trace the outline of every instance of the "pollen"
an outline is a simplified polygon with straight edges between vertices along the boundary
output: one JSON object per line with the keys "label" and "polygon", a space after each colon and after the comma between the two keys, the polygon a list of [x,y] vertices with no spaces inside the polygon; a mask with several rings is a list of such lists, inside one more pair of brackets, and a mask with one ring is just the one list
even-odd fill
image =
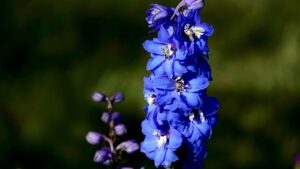
{"label": "pollen", "polygon": [[195,114],[194,113],[190,113],[189,116],[189,120],[192,121],[194,120],[195,116]]}
{"label": "pollen", "polygon": [[163,46],[161,48],[163,53],[166,59],[167,58],[168,58],[174,54],[174,50],[173,52],[171,44],[167,44],[169,45]]}
{"label": "pollen", "polygon": [[202,27],[190,26],[190,24],[186,24],[184,27],[184,33],[188,36],[191,41],[194,41],[194,36],[198,38],[198,39],[203,35],[205,31]]}
{"label": "pollen", "polygon": [[151,94],[151,96],[150,94],[147,98],[147,102],[150,106],[151,105],[155,103],[155,99],[154,95]]}
{"label": "pollen", "polygon": [[157,144],[158,148],[159,148],[164,145],[167,141],[167,136],[160,136],[158,140],[157,139]]}
{"label": "pollen", "polygon": [[177,90],[178,91],[184,91],[185,90],[184,79],[183,81],[182,77],[177,77],[176,80],[175,87]]}
{"label": "pollen", "polygon": [[202,123],[206,120],[205,119],[204,114],[201,110],[199,114],[200,115],[200,119]]}

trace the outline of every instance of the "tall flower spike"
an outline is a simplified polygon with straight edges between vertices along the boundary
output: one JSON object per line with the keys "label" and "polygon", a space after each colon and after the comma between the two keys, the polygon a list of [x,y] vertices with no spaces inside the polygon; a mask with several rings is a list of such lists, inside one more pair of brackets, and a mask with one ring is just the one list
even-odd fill
{"label": "tall flower spike", "polygon": [[[125,125],[121,123],[120,113],[112,111],[114,104],[120,102],[124,99],[124,93],[120,92],[115,93],[113,96],[109,97],[99,92],[95,92],[92,97],[95,102],[107,102],[107,112],[102,113],[101,119],[109,128],[109,132],[107,135],[93,131],[88,132],[86,136],[87,142],[93,145],[98,145],[105,146],[96,151],[94,158],[94,162],[107,166],[113,169],[119,169],[124,162],[122,158],[123,151],[129,154],[137,152],[140,148],[139,144],[134,140],[128,140],[123,142],[116,146],[116,141],[119,141],[121,136],[126,135],[127,129]],[[121,167],[124,169],[129,167]]]}
{"label": "tall flower spike", "polygon": [[[152,5],[151,9],[147,11],[147,20],[150,28],[154,28],[158,33],[157,37],[152,40],[146,40],[143,44],[144,49],[149,52],[151,57],[147,64],[146,69],[151,72],[150,76],[144,78],[144,96],[147,103],[145,110],[147,113],[146,118],[142,123],[142,131],[145,136],[144,140],[141,144],[141,151],[150,159],[154,161],[155,167],[163,166],[169,168],[197,169],[203,167],[203,161],[207,154],[205,142],[209,140],[211,136],[213,127],[216,123],[217,119],[217,111],[219,107],[219,102],[213,97],[209,97],[206,92],[212,78],[209,62],[209,56],[208,39],[213,33],[213,27],[203,22],[199,15],[199,11],[204,5],[204,0],[181,0],[175,9],[156,4]],[[174,162],[179,160],[182,166],[175,166]]]}

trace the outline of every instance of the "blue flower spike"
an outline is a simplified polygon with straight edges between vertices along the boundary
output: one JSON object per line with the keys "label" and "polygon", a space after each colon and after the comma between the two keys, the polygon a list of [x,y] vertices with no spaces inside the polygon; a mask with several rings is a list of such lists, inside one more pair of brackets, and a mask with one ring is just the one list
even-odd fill
{"label": "blue flower spike", "polygon": [[209,62],[209,57],[208,38],[213,34],[214,30],[212,26],[202,21],[199,14],[204,5],[204,0],[181,0],[175,8],[171,8],[157,4],[152,4],[150,9],[147,12],[147,21],[152,32],[157,32],[157,37],[151,40],[146,40],[143,44],[144,49],[150,54],[150,58],[145,68],[150,72],[150,76],[144,78],[144,96],[147,103],[145,110],[147,113],[146,118],[142,123],[142,132],[145,136],[144,140],[141,144],[141,151],[150,159],[154,161],[155,167],[193,169],[202,168],[207,154],[205,143],[209,140],[212,134],[212,130],[217,121],[217,112],[219,107],[219,103],[216,98],[208,96],[206,92],[209,85],[212,80]]}

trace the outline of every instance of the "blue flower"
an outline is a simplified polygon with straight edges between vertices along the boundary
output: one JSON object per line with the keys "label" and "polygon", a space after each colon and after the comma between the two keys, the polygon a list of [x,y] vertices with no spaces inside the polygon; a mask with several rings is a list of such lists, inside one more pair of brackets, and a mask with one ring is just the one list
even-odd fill
{"label": "blue flower", "polygon": [[157,4],[152,4],[150,9],[147,11],[147,15],[146,20],[148,23],[150,28],[153,28],[155,30],[159,29],[163,24],[166,24],[171,21],[170,19],[173,13],[174,13],[173,10],[165,6]]}
{"label": "blue flower", "polygon": [[207,56],[208,54],[207,38],[212,35],[214,31],[213,27],[209,24],[202,22],[200,17],[198,14],[197,10],[189,10],[187,13],[179,15],[177,23],[177,28],[175,32],[175,35],[179,42],[183,43],[187,43],[189,47],[189,51],[190,51],[192,55],[196,50],[198,50],[198,54],[205,53]]}
{"label": "blue flower", "polygon": [[171,128],[164,128],[166,127],[158,128],[157,127],[152,125],[148,120],[144,120],[142,123],[142,131],[145,136],[144,140],[141,144],[141,151],[146,154],[147,157],[153,160],[156,167],[160,166],[161,165],[166,167],[170,167],[172,162],[179,160],[175,152],[181,145],[182,143],[182,136],[175,130]]}
{"label": "blue flower", "polygon": [[166,75],[170,78],[174,76],[179,76],[187,72],[188,70],[186,66],[184,64],[184,60],[186,60],[187,54],[187,50],[183,49],[180,49],[177,40],[171,37],[169,33],[166,29],[162,27],[159,32],[158,34],[158,38],[157,38],[152,41],[148,40],[143,43],[143,47],[150,53],[151,53],[151,57],[147,64],[147,70],[154,72],[152,73],[159,76]]}
{"label": "blue flower", "polygon": [[191,76],[193,75],[189,76],[178,77],[175,79],[170,79],[167,77],[159,77],[154,79],[153,81],[153,85],[155,89],[156,89],[158,93],[167,91],[170,94],[163,96],[169,98],[173,98],[176,100],[174,105],[175,106],[173,110],[179,105],[178,102],[184,103],[186,105],[190,107],[196,108],[200,106],[201,104],[201,100],[199,94],[202,90],[206,89],[209,84],[209,82],[207,78],[200,76]]}
{"label": "blue flower", "polygon": [[186,117],[182,112],[178,111],[170,112],[168,116],[168,120],[171,126],[173,127],[186,137],[189,142],[194,143],[194,142],[199,140],[200,139],[204,140],[208,140],[212,133],[212,127],[208,120],[205,119],[204,114],[201,110],[195,110],[191,112],[190,112],[188,116]]}

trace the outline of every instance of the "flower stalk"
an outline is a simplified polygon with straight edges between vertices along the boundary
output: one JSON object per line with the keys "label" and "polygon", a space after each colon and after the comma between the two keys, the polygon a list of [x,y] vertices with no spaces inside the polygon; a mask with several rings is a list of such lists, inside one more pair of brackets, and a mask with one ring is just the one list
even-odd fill
{"label": "flower stalk", "polygon": [[152,4],[150,9],[147,12],[146,20],[152,33],[157,32],[157,37],[152,40],[146,40],[143,44],[144,49],[149,52],[151,57],[147,63],[146,68],[150,72],[150,76],[144,78],[144,94],[145,100],[148,104],[144,107],[147,114],[145,119],[142,123],[142,131],[145,136],[144,140],[141,144],[141,150],[149,159],[153,160],[156,167],[162,166],[167,169],[197,169],[203,167],[203,161],[207,154],[205,142],[208,141],[212,133],[212,129],[216,122],[219,103],[216,98],[208,96],[206,91],[212,79],[211,71],[209,63],[209,57],[208,38],[212,35],[214,30],[212,26],[202,21],[198,12],[204,7],[204,0],[181,0],[175,9],[158,4]]}
{"label": "flower stalk", "polygon": [[96,92],[91,96],[95,102],[104,102],[107,104],[106,111],[102,113],[102,121],[107,125],[109,129],[108,136],[97,132],[89,132],[86,137],[87,142],[94,145],[100,144],[102,142],[106,143],[105,146],[96,151],[94,158],[94,162],[110,167],[112,169],[134,169],[131,167],[121,166],[125,164],[123,164],[122,159],[122,152],[125,152],[129,154],[136,153],[139,149],[139,144],[134,140],[127,140],[118,144],[116,143],[117,137],[123,136],[127,130],[125,125],[120,122],[120,114],[117,112],[113,112],[113,104],[120,102],[124,99],[123,93],[119,92],[115,94],[111,97],[107,97],[104,93]]}

